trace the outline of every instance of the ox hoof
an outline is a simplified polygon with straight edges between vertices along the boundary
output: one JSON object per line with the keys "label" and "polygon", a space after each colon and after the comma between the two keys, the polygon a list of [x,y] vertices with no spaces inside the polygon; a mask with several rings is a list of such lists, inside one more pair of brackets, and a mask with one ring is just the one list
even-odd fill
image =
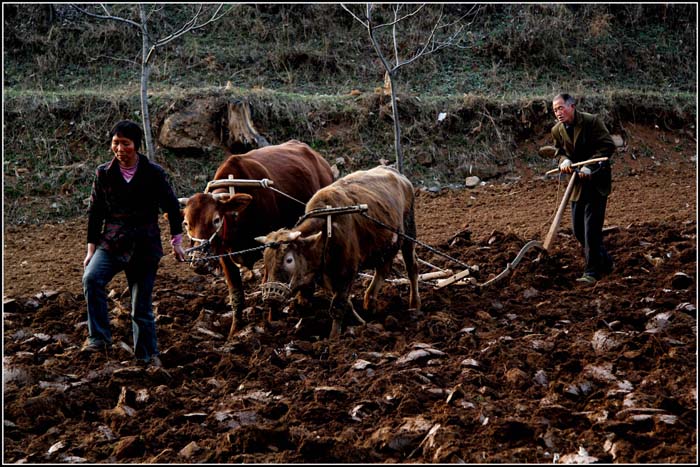
{"label": "ox hoof", "polygon": [[265,321],[268,323],[272,323],[272,322],[280,320],[282,316],[282,311],[277,308],[273,307],[270,307],[265,314]]}
{"label": "ox hoof", "polygon": [[336,320],[334,320],[332,324],[331,330],[329,336],[330,339],[337,339],[340,335],[342,332],[342,325]]}

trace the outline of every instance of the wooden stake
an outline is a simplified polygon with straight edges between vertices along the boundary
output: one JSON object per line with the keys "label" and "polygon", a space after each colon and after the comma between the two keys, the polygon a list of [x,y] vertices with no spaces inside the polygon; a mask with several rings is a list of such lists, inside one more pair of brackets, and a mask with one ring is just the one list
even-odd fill
{"label": "wooden stake", "polygon": [[[438,271],[427,273],[417,275],[419,281],[425,281],[437,279],[445,277],[453,274],[452,270],[448,269],[446,270]],[[385,281],[390,283],[397,284],[409,284],[409,279],[405,278],[400,278],[396,279],[385,279]],[[364,278],[371,279],[375,276],[369,274],[363,273],[359,273],[358,275]]]}
{"label": "wooden stake", "polygon": [[446,279],[440,280],[436,284],[435,289],[439,289],[458,281],[463,278],[470,275],[470,269],[466,269]]}

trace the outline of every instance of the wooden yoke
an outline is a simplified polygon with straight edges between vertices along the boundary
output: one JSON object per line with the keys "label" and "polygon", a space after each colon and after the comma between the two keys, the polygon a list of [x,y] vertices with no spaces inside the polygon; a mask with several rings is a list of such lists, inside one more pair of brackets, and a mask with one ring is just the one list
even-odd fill
{"label": "wooden yoke", "polygon": [[206,187],[203,193],[207,193],[216,188],[228,188],[230,193],[234,192],[233,186],[254,186],[266,188],[274,184],[272,180],[266,179],[257,180],[253,179],[235,179],[230,174],[228,179],[221,179],[208,182]]}

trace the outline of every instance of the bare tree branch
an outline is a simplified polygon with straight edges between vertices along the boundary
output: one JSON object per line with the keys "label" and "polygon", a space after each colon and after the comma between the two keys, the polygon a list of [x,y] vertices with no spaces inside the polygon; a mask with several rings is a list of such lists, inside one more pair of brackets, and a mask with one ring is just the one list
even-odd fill
{"label": "bare tree branch", "polygon": [[[476,17],[476,13],[482,8],[482,5],[473,5],[468,12],[453,21],[440,26],[440,29],[447,28],[448,28],[456,24],[461,23],[463,19],[473,14],[475,18]],[[467,25],[471,25],[470,21]]]}
{"label": "bare tree branch", "polygon": [[[219,19],[232,11],[235,5],[229,8],[221,14],[218,14],[224,4],[220,4],[216,10],[208,20],[201,24],[197,25],[196,22],[201,10],[202,6],[200,3],[200,7],[194,17],[189,21],[178,31],[165,38],[158,40],[153,47],[160,47],[185,34],[186,33],[199,29]],[[193,24],[188,27],[187,24]]]}
{"label": "bare tree branch", "polygon": [[426,40],[424,45],[421,50],[412,57],[404,61],[397,64],[397,68],[401,66],[409,64],[425,54],[426,55],[431,53],[436,50],[434,47],[426,53],[429,45],[434,44],[435,33],[438,27],[442,20],[443,16],[442,7],[441,8],[440,15],[438,19],[433,26],[429,36]]}
{"label": "bare tree branch", "polygon": [[[418,46],[415,53],[407,59],[402,61],[400,57],[398,23],[413,17],[424,8],[426,4],[422,4],[407,14],[401,14],[405,4],[390,5],[393,12],[393,21],[376,25],[372,21],[372,14],[377,4],[366,3],[364,16],[354,13],[346,4],[341,4],[342,8],[364,27],[368,33],[371,43],[386,72],[386,76],[390,89],[392,112],[394,127],[394,139],[396,154],[396,161],[399,172],[403,172],[403,155],[401,145],[401,130],[397,105],[395,81],[396,71],[401,67],[409,64],[424,56],[438,51],[449,46],[458,45],[465,26],[460,24],[452,34],[437,34],[441,31],[447,33],[466,17],[478,10],[478,6],[472,6],[467,13],[456,20],[443,23],[444,15],[442,5],[438,16],[425,40]],[[396,64],[392,67],[382,51],[380,43],[376,35],[380,29],[391,27],[390,38],[392,44],[385,44],[387,48],[391,46]],[[384,38],[385,42],[389,40],[385,33],[379,39]],[[447,35],[446,39],[441,37]]]}
{"label": "bare tree branch", "polygon": [[368,4],[367,11],[367,28],[370,39],[373,46],[376,52],[387,72],[392,73],[393,69],[387,61],[381,49],[379,44],[374,35],[374,29],[371,22],[371,12],[372,8],[371,4]]}
{"label": "bare tree branch", "polygon": [[99,4],[106,13],[105,15],[99,15],[88,11],[81,8],[74,4],[69,5],[75,9],[88,16],[97,18],[102,19],[106,19],[124,22],[140,29],[141,29],[142,25],[132,20],[131,20],[117,16],[111,15],[104,4]]}
{"label": "bare tree branch", "polygon": [[[394,21],[374,26],[375,29],[378,29],[391,26],[394,26],[404,20],[417,14],[426,4],[421,4],[416,10],[399,18],[395,16]],[[398,13],[398,11],[401,7],[403,5],[399,3],[398,8],[395,9],[395,13]]]}
{"label": "bare tree branch", "polygon": [[172,40],[187,32],[196,24],[198,17],[202,10],[203,5],[199,3],[198,8],[193,17],[183,24],[179,29],[168,36],[157,41],[155,46],[158,46],[158,43],[162,43],[163,45]]}
{"label": "bare tree branch", "polygon": [[[368,22],[364,21],[361,19],[344,4],[341,3],[340,6],[346,11],[356,20],[360,23],[363,27],[368,28]],[[367,12],[367,16],[369,16],[369,12]],[[369,10],[369,6],[368,5],[367,10]]]}
{"label": "bare tree branch", "polygon": [[[392,27],[392,35],[394,50],[395,64],[398,66],[400,62],[399,52],[398,49],[397,30],[398,20],[396,19],[401,8],[400,4],[394,8],[394,16],[395,20]],[[423,7],[421,6],[419,9]]]}
{"label": "bare tree branch", "polygon": [[101,15],[88,11],[74,4],[70,5],[78,11],[90,17],[109,20],[122,21],[139,28],[142,40],[141,55],[140,95],[141,99],[141,108],[145,141],[148,156],[155,159],[155,152],[148,105],[148,83],[151,70],[150,60],[154,55],[156,49],[170,42],[186,33],[202,28],[219,19],[232,10],[233,6],[220,14],[224,4],[222,2],[214,11],[209,19],[201,24],[197,24],[203,9],[203,4],[199,4],[195,14],[177,30],[171,34],[154,42],[149,33],[148,23],[150,18],[155,12],[164,10],[162,6],[152,7],[146,13],[146,4],[137,4],[140,19],[140,23],[117,16],[111,14],[105,4],[100,5],[105,14]]}

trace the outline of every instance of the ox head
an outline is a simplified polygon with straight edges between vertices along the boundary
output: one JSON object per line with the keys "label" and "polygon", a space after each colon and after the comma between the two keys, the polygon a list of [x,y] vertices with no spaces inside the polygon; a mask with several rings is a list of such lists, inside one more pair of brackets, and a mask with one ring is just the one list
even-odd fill
{"label": "ox head", "polygon": [[232,229],[234,225],[224,225],[234,222],[239,213],[245,209],[252,200],[252,196],[245,194],[212,194],[198,193],[189,198],[180,199],[180,203],[185,206],[182,211],[183,220],[183,228],[190,238],[193,245],[188,250],[195,261],[190,263],[197,273],[202,274],[211,273],[219,261],[202,259],[222,250],[223,234],[226,229]]}
{"label": "ox head", "polygon": [[264,271],[261,288],[263,301],[268,303],[273,302],[279,303],[288,300],[293,293],[303,287],[312,285],[315,280],[316,274],[320,267],[320,259],[322,245],[321,232],[302,238],[302,232],[288,229],[281,229],[262,237],[255,237],[258,242],[270,245],[263,253]]}

